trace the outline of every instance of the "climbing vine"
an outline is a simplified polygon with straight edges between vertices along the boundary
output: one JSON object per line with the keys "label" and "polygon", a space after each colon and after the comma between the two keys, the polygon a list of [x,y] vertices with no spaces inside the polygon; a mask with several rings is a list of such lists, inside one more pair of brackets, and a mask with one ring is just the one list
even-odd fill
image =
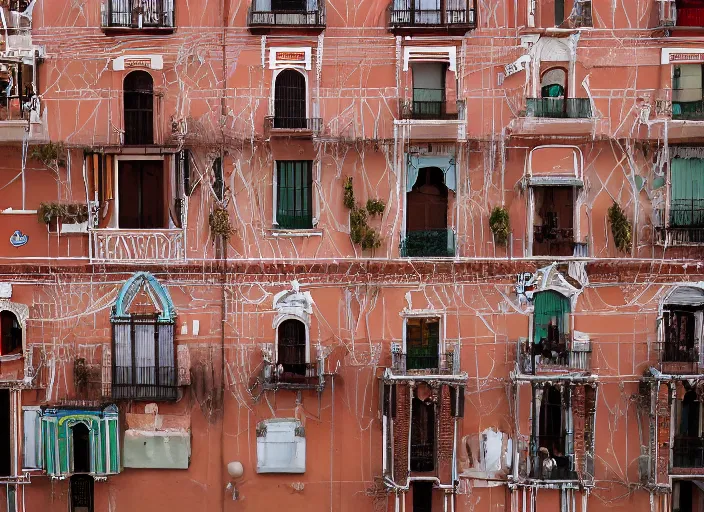
{"label": "climbing vine", "polygon": [[613,237],[617,248],[621,251],[626,252],[630,252],[632,247],[632,226],[621,207],[615,201],[608,211],[608,217]]}
{"label": "climbing vine", "polygon": [[369,199],[364,207],[358,204],[355,199],[352,181],[352,177],[347,177],[344,184],[344,195],[343,200],[344,204],[350,211],[350,236],[353,243],[361,246],[363,250],[378,248],[381,244],[381,238],[379,232],[368,225],[368,218],[383,214],[385,207],[385,203],[379,199]]}
{"label": "climbing vine", "polygon": [[510,220],[508,212],[504,207],[495,207],[492,211],[489,219],[490,227],[494,235],[495,243],[499,245],[506,245],[510,231]]}
{"label": "climbing vine", "polygon": [[232,226],[227,210],[224,206],[217,205],[210,214],[209,219],[209,223],[211,231],[214,235],[221,236],[224,240],[228,240],[235,232],[235,230]]}

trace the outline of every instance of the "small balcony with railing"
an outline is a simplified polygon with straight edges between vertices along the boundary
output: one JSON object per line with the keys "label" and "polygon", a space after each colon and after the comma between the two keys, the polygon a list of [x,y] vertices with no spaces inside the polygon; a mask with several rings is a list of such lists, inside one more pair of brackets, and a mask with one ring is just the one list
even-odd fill
{"label": "small balcony with railing", "polygon": [[248,13],[247,22],[251,33],[264,33],[279,29],[289,31],[294,30],[298,31],[319,32],[325,28],[325,0],[253,0]]}
{"label": "small balcony with railing", "polygon": [[[693,199],[689,200],[673,200],[670,205],[668,217],[663,207],[655,211],[654,223],[656,236],[655,240],[657,245],[676,246],[691,246],[704,244],[704,200]],[[666,216],[669,222],[664,222]]]}
{"label": "small balcony with railing", "polygon": [[656,0],[658,6],[659,22],[659,26],[671,30],[701,30],[704,26],[704,5],[695,1],[667,0]]}
{"label": "small balcony with railing", "polygon": [[414,88],[413,93],[414,99],[400,99],[399,106],[400,118],[411,120],[432,120],[463,121],[465,118],[465,102],[460,100],[456,101],[447,101],[445,98],[445,91],[442,89]]}
{"label": "small balcony with railing", "polygon": [[526,339],[520,339],[518,343],[518,361],[519,371],[526,375],[577,373],[586,373],[591,372],[592,364],[592,344],[590,339],[573,339],[570,332],[559,336],[556,341],[543,340],[540,344]]}
{"label": "small balcony with railing", "polygon": [[144,230],[104,228],[106,229],[89,229],[90,241],[90,260],[97,262],[115,261],[132,262],[151,262],[155,263],[174,262],[180,262],[185,260],[185,238],[183,229],[156,229]]}
{"label": "small balcony with railing", "polygon": [[527,98],[525,116],[531,118],[571,119],[590,119],[592,116],[591,103],[589,98],[563,98],[544,97],[540,98]]}
{"label": "small balcony with railing", "polygon": [[404,353],[400,344],[392,344],[392,362],[391,369],[393,374],[398,375],[461,375],[459,356],[459,352],[456,344],[452,343],[445,343],[445,353],[440,353],[433,347],[427,350],[420,348],[415,348]]}
{"label": "small balcony with railing", "polygon": [[279,115],[266,116],[264,122],[264,134],[266,138],[286,136],[287,137],[309,137],[318,135],[322,129],[322,117],[311,118],[288,116],[285,112]]}
{"label": "small balcony with railing", "polygon": [[102,28],[105,33],[138,31],[142,33],[150,32],[159,33],[171,33],[175,30],[174,5],[174,0],[101,0]]}
{"label": "small balcony with railing", "polygon": [[456,254],[456,237],[454,231],[449,229],[432,229],[420,231],[410,231],[402,238],[400,246],[400,256],[406,258],[453,258]]}
{"label": "small balcony with railing", "polygon": [[476,28],[476,0],[446,0],[443,4],[439,1],[433,2],[421,2],[417,0],[393,0],[388,8],[388,23],[390,30],[397,34],[408,34],[441,33],[453,35],[462,35],[472,29]]}
{"label": "small balcony with railing", "polygon": [[295,368],[291,368],[284,365],[265,361],[263,367],[261,376],[263,389],[272,390],[282,389],[299,390],[322,390],[325,382],[323,372],[324,365],[323,361],[318,361],[302,364]]}
{"label": "small balcony with railing", "polygon": [[113,366],[112,372],[112,399],[169,401],[176,400],[178,396],[178,370],[173,366],[155,366],[148,367]]}

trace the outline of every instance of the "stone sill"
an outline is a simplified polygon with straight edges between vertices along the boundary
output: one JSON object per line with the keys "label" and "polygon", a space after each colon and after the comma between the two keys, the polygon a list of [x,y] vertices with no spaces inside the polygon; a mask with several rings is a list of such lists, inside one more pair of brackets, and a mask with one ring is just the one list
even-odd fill
{"label": "stone sill", "polygon": [[294,238],[303,237],[307,238],[314,237],[323,237],[323,230],[314,228],[315,229],[283,229],[274,227],[267,230],[268,237],[275,238]]}

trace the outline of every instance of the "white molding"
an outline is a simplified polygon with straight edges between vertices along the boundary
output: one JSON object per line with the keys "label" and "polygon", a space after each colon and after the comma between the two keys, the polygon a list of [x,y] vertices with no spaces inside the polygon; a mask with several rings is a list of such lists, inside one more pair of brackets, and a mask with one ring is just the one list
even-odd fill
{"label": "white molding", "polygon": [[[312,69],[312,47],[273,47],[269,49],[269,69],[276,70],[274,69],[295,68],[308,70]],[[303,60],[279,60],[278,55],[281,53],[303,53],[304,57]]]}
{"label": "white molding", "polygon": [[138,61],[140,62],[149,60],[149,66],[130,66],[126,69],[138,69],[146,67],[153,70],[162,70],[164,66],[162,55],[125,55],[113,59],[113,71],[125,71],[126,67],[125,65],[126,61]]}
{"label": "white molding", "polygon": [[408,71],[410,62],[443,62],[448,63],[448,69],[456,73],[457,69],[456,64],[457,60],[456,53],[457,48],[455,46],[437,47],[413,46],[405,46],[403,49],[403,71]]}

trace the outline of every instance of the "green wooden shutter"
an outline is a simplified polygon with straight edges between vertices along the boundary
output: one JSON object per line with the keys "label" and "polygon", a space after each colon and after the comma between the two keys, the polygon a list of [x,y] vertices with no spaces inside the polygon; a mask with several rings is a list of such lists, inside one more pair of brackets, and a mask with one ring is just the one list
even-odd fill
{"label": "green wooden shutter", "polygon": [[107,432],[105,437],[108,450],[106,454],[107,466],[106,473],[111,474],[116,474],[120,472],[120,447],[118,437],[118,422],[117,418],[109,418],[105,420],[107,428]]}
{"label": "green wooden shutter", "polygon": [[42,437],[44,448],[44,468],[49,476],[58,476],[60,473],[58,461],[59,459],[57,424],[56,418],[42,418],[41,422],[42,426]]}
{"label": "green wooden shutter", "polygon": [[670,210],[670,225],[674,227],[687,227],[704,225],[704,160],[695,158],[688,159],[676,158],[671,161],[671,187]]}
{"label": "green wooden shutter", "polygon": [[278,161],[277,166],[277,194],[276,217],[277,223],[281,228],[298,229],[307,229],[312,228],[312,161]]}
{"label": "green wooden shutter", "polygon": [[569,331],[569,325],[568,321],[571,308],[569,299],[557,292],[550,290],[539,292],[534,295],[534,343],[540,343],[541,339],[548,337],[548,326],[552,318],[556,318],[560,334],[563,334]]}
{"label": "green wooden shutter", "polygon": [[106,474],[105,459],[105,451],[104,447],[105,443],[105,433],[104,420],[97,419],[91,422],[91,433],[90,437],[92,458],[92,471],[96,474]]}

